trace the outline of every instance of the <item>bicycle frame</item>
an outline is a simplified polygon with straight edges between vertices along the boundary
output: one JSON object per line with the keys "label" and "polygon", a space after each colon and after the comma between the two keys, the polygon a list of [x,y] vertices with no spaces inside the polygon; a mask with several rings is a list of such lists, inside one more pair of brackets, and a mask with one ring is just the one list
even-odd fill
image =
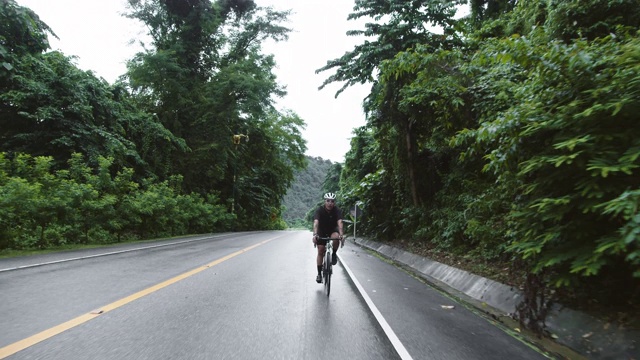
{"label": "bicycle frame", "polygon": [[341,241],[343,247],[344,245],[344,240],[336,239],[325,237],[319,237],[318,240],[326,240],[325,250],[325,254],[323,262],[323,277],[326,295],[329,296],[331,283],[332,267],[333,245],[333,241]]}

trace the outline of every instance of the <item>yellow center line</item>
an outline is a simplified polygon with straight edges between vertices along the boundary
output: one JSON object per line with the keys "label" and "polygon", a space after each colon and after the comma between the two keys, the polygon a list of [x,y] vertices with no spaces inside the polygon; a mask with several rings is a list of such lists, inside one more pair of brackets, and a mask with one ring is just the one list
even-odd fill
{"label": "yellow center line", "polygon": [[66,322],[53,327],[4,347],[0,349],[0,359],[4,359],[9,356],[79,325],[89,321],[99,316],[143,297],[187,278],[232,258],[242,254],[279,237],[274,237],[240,250],[209,263],[143,290],[124,298],[102,307],[98,310],[79,316]]}

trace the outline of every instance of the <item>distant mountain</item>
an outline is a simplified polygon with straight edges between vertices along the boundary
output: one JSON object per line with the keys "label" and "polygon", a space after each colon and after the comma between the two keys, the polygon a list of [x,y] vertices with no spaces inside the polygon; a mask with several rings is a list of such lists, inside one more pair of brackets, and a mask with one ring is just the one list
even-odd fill
{"label": "distant mountain", "polygon": [[283,220],[292,228],[310,228],[311,224],[305,218],[307,214],[322,198],[322,185],[330,168],[333,163],[329,160],[325,160],[320,157],[311,157],[307,156],[308,165],[306,169],[299,171],[295,174],[295,179],[291,187],[283,199],[283,203],[286,208],[283,214]]}

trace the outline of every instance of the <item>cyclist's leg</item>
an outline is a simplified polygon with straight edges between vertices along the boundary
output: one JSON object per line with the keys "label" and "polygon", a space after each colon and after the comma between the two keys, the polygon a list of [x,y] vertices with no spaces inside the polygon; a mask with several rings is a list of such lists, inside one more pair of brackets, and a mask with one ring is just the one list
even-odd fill
{"label": "cyclist's leg", "polygon": [[317,266],[322,266],[325,253],[326,249],[325,245],[317,245]]}
{"label": "cyclist's leg", "polygon": [[316,245],[317,249],[317,255],[316,260],[317,270],[318,274],[317,275],[316,280],[319,284],[321,282],[322,272],[323,259],[325,254],[326,248],[326,241],[320,240],[318,240]]}
{"label": "cyclist's leg", "polygon": [[337,252],[340,244],[339,235],[339,234],[336,228],[336,231],[331,234],[332,243],[333,247],[332,259],[332,263],[334,266],[337,262]]}
{"label": "cyclist's leg", "polygon": [[332,240],[333,244],[333,250],[334,254],[338,250],[340,243],[339,234],[337,230],[336,231],[332,233],[330,237],[334,240]]}

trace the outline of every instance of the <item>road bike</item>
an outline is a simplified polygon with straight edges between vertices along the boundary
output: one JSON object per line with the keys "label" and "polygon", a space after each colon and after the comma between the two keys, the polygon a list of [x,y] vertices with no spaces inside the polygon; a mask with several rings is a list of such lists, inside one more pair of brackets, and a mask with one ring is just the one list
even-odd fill
{"label": "road bike", "polygon": [[[334,239],[327,237],[319,237],[318,240],[326,240],[325,250],[325,254],[323,262],[322,272],[322,276],[324,284],[325,290],[326,295],[329,296],[330,292],[332,271],[333,243],[334,240],[340,240],[341,244],[341,247],[344,247],[344,239]],[[314,243],[314,247],[316,246]]]}

